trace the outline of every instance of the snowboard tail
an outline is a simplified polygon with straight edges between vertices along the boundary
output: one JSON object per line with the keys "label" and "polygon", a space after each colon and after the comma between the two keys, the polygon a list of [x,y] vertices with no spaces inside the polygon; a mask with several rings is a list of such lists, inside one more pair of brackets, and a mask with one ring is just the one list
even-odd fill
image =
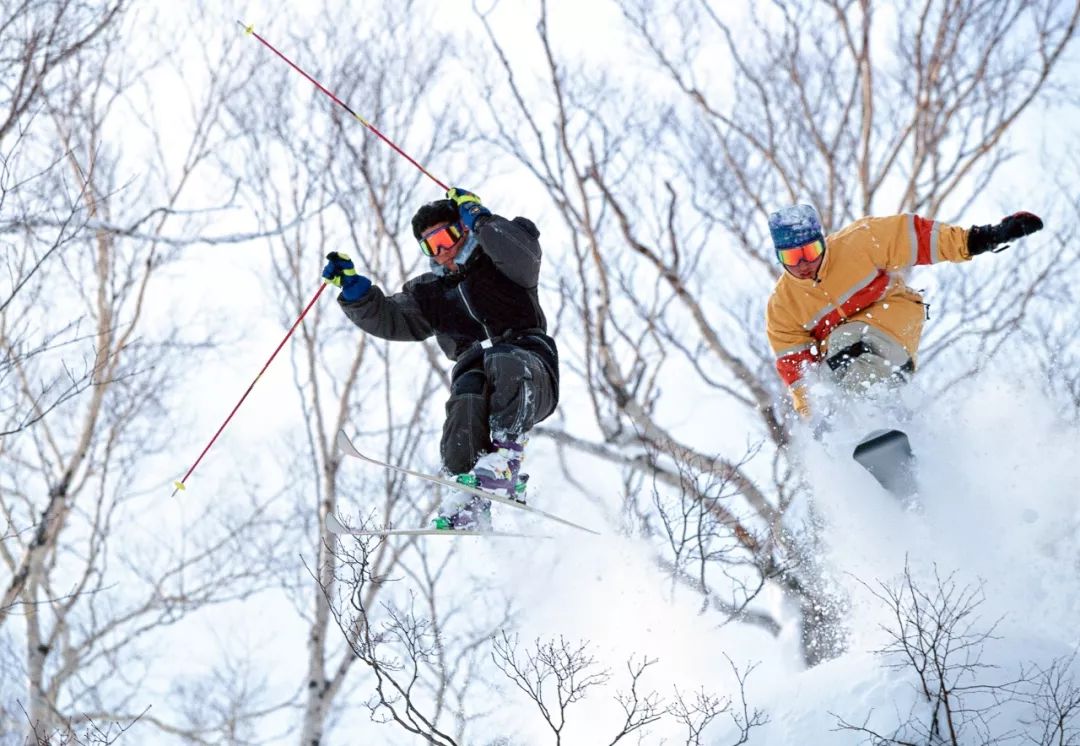
{"label": "snowboard tail", "polygon": [[914,457],[908,437],[903,431],[893,429],[871,433],[858,444],[853,451],[853,458],[868,471],[889,492],[900,497],[907,498],[914,496],[917,491]]}

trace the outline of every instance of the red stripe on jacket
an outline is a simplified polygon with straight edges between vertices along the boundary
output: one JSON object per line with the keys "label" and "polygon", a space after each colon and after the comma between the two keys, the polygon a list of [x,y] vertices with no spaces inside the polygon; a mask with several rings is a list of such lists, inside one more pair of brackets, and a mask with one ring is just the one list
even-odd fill
{"label": "red stripe on jacket", "polygon": [[933,259],[931,255],[931,243],[934,221],[921,217],[917,215],[913,215],[915,232],[917,241],[917,252],[916,265],[927,265],[932,263]]}
{"label": "red stripe on jacket", "polygon": [[824,340],[833,329],[849,317],[861,311],[883,298],[888,288],[890,279],[888,273],[882,270],[863,288],[854,294],[837,309],[832,310],[817,323],[811,331],[811,335],[819,341]]}
{"label": "red stripe on jacket", "polygon": [[797,352],[785,355],[776,360],[776,368],[780,376],[786,385],[790,386],[802,377],[805,366],[812,364],[816,360],[815,356],[810,349],[805,349]]}

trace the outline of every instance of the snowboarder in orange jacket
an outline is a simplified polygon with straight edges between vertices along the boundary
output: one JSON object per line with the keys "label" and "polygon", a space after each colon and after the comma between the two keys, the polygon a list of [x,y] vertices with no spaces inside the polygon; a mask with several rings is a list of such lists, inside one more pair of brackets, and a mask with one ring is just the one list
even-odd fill
{"label": "snowboarder in orange jacket", "polygon": [[905,383],[914,370],[926,310],[920,294],[905,284],[900,272],[910,267],[947,261],[964,262],[979,254],[1004,250],[1008,242],[1040,230],[1044,222],[1031,212],[1017,212],[998,223],[966,229],[911,214],[862,218],[826,237],[816,209],[804,204],[784,208],[769,216],[769,226],[777,256],[784,269],[768,303],[766,315],[767,336],[776,358],[776,370],[791,392],[795,409],[804,417],[810,414],[805,375],[814,366],[831,375],[843,389],[852,390],[879,382],[891,385]]}

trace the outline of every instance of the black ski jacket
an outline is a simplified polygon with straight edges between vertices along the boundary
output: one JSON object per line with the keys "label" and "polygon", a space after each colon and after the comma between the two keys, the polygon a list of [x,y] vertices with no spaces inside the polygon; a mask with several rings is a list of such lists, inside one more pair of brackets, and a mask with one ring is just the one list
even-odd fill
{"label": "black ski jacket", "polygon": [[558,391],[558,352],[554,341],[547,333],[546,319],[539,302],[537,290],[542,252],[538,241],[539,231],[530,220],[519,216],[511,220],[494,215],[480,218],[476,227],[478,246],[459,271],[440,275],[430,272],[408,280],[400,292],[388,296],[376,285],[357,302],[338,301],[348,318],[367,333],[389,340],[418,341],[434,335],[444,354],[458,363],[457,370],[491,344],[509,343],[534,352],[543,360]]}

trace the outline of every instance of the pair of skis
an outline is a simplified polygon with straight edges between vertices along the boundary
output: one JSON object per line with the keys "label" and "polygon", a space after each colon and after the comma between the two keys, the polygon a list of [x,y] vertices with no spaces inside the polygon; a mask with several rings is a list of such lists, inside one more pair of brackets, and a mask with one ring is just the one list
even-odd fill
{"label": "pair of skis", "polygon": [[[371,464],[453,489],[470,493],[490,500],[497,503],[525,511],[590,534],[599,535],[599,532],[521,502],[476,488],[470,487],[442,477],[412,470],[365,455],[355,445],[344,431],[339,431],[336,440],[338,448],[345,455],[365,461]],[[511,537],[535,537],[535,534],[491,531],[445,530],[425,528],[401,528],[355,529],[345,526],[337,516],[329,512],[325,521],[327,530],[334,534],[363,536],[420,535],[437,535],[466,536],[473,535]]]}

